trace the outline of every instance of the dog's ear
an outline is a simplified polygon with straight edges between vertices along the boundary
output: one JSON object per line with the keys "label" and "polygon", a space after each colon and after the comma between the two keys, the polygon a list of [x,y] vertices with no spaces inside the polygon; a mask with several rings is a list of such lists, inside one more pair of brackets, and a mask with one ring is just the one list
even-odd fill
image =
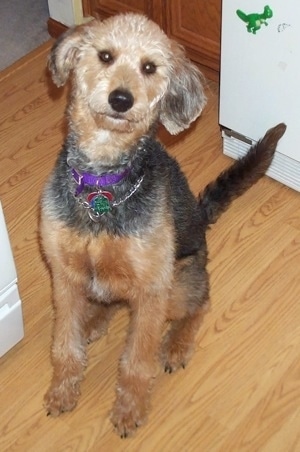
{"label": "dog's ear", "polygon": [[168,90],[161,100],[160,109],[160,121],[171,134],[176,134],[189,127],[192,122],[201,114],[206,102],[206,98],[203,85],[204,77],[198,69],[186,56],[182,47],[173,41],[171,44],[173,55],[173,59]]}
{"label": "dog's ear", "polygon": [[83,30],[83,26],[78,26],[70,29],[61,35],[57,40],[53,46],[50,53],[48,60],[48,67],[52,74],[52,78],[54,82],[58,87],[63,86],[66,82],[69,76],[71,70],[73,69],[76,62],[79,50],[82,40]]}

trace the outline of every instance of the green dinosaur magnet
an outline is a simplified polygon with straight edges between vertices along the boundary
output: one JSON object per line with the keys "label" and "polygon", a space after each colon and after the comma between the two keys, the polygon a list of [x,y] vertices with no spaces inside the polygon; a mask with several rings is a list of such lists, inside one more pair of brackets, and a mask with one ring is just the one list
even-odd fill
{"label": "green dinosaur magnet", "polygon": [[244,21],[247,25],[247,31],[251,33],[256,34],[256,31],[260,30],[262,24],[263,24],[267,26],[268,25],[267,20],[268,19],[272,18],[273,14],[273,12],[270,7],[266,5],[262,14],[256,13],[246,14],[242,11],[241,10],[237,10],[236,12],[239,18]]}

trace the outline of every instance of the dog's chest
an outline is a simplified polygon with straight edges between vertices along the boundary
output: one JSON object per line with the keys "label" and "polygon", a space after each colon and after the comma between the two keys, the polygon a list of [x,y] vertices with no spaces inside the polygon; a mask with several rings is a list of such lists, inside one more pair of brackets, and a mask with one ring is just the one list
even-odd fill
{"label": "dog's chest", "polygon": [[157,243],[157,239],[152,237],[143,238],[137,237],[111,237],[103,233],[100,237],[91,239],[87,246],[90,275],[88,286],[88,295],[104,302],[109,302],[113,300],[131,299],[135,296],[138,296],[138,292],[144,288],[151,290],[160,287],[171,277],[173,260],[172,253],[169,246],[164,253],[162,243]]}
{"label": "dog's chest", "polygon": [[86,249],[89,261],[90,277],[90,281],[88,285],[88,292],[90,296],[98,298],[104,301],[111,301],[112,298],[120,298],[121,293],[127,291],[129,287],[136,277],[136,264],[134,254],[134,241],[128,238],[112,237],[102,234],[101,237],[91,239]]}

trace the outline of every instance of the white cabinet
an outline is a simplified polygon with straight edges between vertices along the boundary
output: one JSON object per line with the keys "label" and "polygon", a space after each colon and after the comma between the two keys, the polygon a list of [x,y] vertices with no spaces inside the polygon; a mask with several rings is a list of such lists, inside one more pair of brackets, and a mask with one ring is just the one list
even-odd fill
{"label": "white cabinet", "polygon": [[8,235],[2,209],[1,202],[0,203],[0,357],[4,355],[7,351],[23,338],[24,332],[22,310],[21,302],[18,291],[17,280],[17,275]]}

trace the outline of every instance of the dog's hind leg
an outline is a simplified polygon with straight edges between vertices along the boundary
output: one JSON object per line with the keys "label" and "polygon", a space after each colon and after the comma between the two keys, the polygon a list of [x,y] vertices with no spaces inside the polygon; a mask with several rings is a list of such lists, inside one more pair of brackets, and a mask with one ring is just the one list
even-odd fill
{"label": "dog's hind leg", "polygon": [[208,298],[209,289],[208,276],[201,263],[198,255],[184,259],[178,263],[176,271],[176,278],[170,302],[170,309],[169,316],[172,320],[170,328],[164,340],[162,350],[162,359],[165,371],[170,373],[180,368],[184,368],[190,359],[194,351],[194,347],[195,337],[201,325],[204,316],[209,308],[209,296]]}

